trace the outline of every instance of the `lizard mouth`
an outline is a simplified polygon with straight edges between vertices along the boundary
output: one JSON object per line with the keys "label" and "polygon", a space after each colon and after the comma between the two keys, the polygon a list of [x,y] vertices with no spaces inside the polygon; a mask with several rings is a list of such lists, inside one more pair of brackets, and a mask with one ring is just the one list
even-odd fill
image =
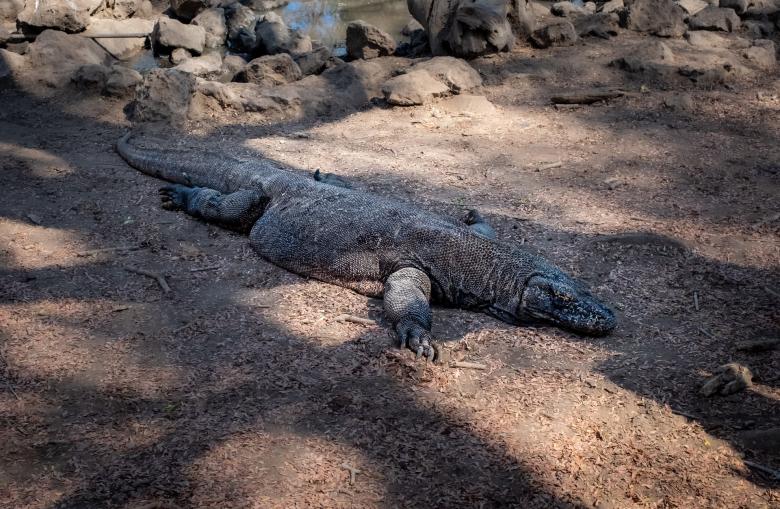
{"label": "lizard mouth", "polygon": [[539,322],[551,324],[581,334],[599,336],[609,334],[616,326],[616,319],[612,310],[602,303],[579,285],[535,275],[529,279],[521,298],[516,317],[522,322]]}

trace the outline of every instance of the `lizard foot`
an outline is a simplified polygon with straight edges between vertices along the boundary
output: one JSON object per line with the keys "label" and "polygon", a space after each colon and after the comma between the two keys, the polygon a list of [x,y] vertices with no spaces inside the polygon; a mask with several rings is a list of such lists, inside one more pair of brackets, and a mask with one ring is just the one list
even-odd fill
{"label": "lizard foot", "polygon": [[162,207],[167,210],[181,210],[185,208],[187,195],[190,189],[189,187],[174,184],[160,188],[159,191],[162,203]]}
{"label": "lizard foot", "polygon": [[418,325],[409,325],[398,329],[399,344],[400,348],[408,348],[413,351],[418,359],[423,355],[427,361],[434,362],[436,353],[431,335],[428,331]]}

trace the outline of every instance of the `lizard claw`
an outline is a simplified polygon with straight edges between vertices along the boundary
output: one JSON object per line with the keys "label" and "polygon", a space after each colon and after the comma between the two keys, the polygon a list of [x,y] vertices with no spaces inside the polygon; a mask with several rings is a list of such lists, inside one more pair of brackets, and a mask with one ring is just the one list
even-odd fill
{"label": "lizard claw", "polygon": [[429,332],[421,327],[417,326],[399,333],[400,343],[400,348],[408,348],[414,352],[417,359],[424,356],[427,361],[434,361],[436,353],[432,343],[432,339]]}
{"label": "lizard claw", "polygon": [[158,192],[161,198],[163,208],[169,210],[175,210],[184,209],[186,205],[187,192],[189,191],[189,188],[179,185],[171,185],[160,188]]}

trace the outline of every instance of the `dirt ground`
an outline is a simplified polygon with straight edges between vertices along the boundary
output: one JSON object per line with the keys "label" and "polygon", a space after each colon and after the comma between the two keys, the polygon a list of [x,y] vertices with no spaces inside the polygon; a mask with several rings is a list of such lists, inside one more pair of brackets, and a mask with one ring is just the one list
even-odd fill
{"label": "dirt ground", "polygon": [[[457,218],[477,206],[503,238],[526,244],[587,281],[620,315],[619,330],[604,339],[583,338],[552,328],[514,328],[480,314],[436,308],[434,333],[454,359],[484,363],[486,371],[426,364],[395,348],[379,302],[331,285],[301,278],[259,259],[241,236],[160,208],[156,191],[161,183],[128,167],[114,152],[113,143],[129,126],[121,101],[70,91],[46,99],[8,85],[0,90],[0,239],[0,506],[9,508],[360,507],[715,507],[746,508],[780,507],[780,481],[752,464],[780,470],[780,351],[739,351],[739,341],[778,337],[780,289],[780,80],[777,74],[710,89],[660,86],[631,79],[605,64],[614,56],[609,42],[588,39],[572,48],[538,51],[526,48],[473,62],[486,80],[481,93],[498,107],[494,114],[460,115],[446,98],[424,107],[391,109],[377,102],[357,112],[285,123],[227,116],[187,124],[166,138],[170,147],[261,154],[301,169],[337,172],[365,189]],[[715,368],[733,360],[751,368],[756,385],[731,396],[700,397],[698,390]],[[593,86],[621,87],[627,96],[592,106],[557,108],[549,103],[550,94]],[[154,279],[127,270],[129,266],[163,274],[171,288],[166,294]],[[344,313],[377,319],[375,327],[335,320]],[[774,428],[775,443],[757,435]]]}

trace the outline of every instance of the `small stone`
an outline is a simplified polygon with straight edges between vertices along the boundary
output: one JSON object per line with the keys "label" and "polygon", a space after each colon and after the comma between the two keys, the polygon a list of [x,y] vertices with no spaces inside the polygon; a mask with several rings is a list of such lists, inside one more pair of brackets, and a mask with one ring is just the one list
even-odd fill
{"label": "small stone", "polygon": [[742,22],[742,26],[749,37],[756,39],[761,39],[771,37],[775,32],[775,27],[770,21],[748,20]]}
{"label": "small stone", "polygon": [[707,30],[731,32],[738,29],[741,25],[741,20],[734,10],[729,8],[722,8],[710,6],[702,10],[688,20],[690,28],[694,30]]}
{"label": "small stone", "polygon": [[224,45],[227,35],[227,27],[225,19],[224,9],[218,8],[211,8],[200,12],[192,21],[193,25],[200,26],[206,31],[205,46],[209,48],[216,48]]}
{"label": "small stone", "polygon": [[733,9],[736,13],[740,14],[745,13],[748,8],[749,4],[748,0],[719,0],[718,6],[722,8],[729,8]]}
{"label": "small stone", "polygon": [[407,73],[390,79],[386,81],[382,88],[383,93],[387,102],[392,105],[405,106],[421,105],[436,97],[449,93],[449,88],[443,83],[432,76],[426,70],[413,70]]}
{"label": "small stone", "polygon": [[202,78],[212,78],[221,74],[222,70],[222,56],[217,52],[212,52],[202,56],[190,58],[185,60],[173,68],[180,71],[189,73]]}
{"label": "small stone", "polygon": [[438,105],[440,109],[453,115],[472,117],[491,117],[496,114],[497,110],[495,106],[485,97],[476,95],[460,94],[447,99]]}
{"label": "small stone", "polygon": [[750,41],[739,37],[729,37],[715,32],[705,31],[690,31],[685,34],[686,41],[692,46],[704,49],[720,48],[729,49],[744,49],[751,46]]}
{"label": "small stone", "polygon": [[255,29],[256,45],[256,49],[255,53],[261,55],[272,55],[280,53],[288,53],[292,55],[300,55],[312,51],[313,46],[310,38],[296,30],[289,29],[281,17],[274,13],[267,13],[257,24]]}
{"label": "small stone", "polygon": [[369,59],[393,54],[396,48],[396,44],[393,38],[385,32],[361,20],[357,20],[349,23],[347,27],[346,38],[347,53],[350,58],[355,59]]}
{"label": "small stone", "polygon": [[702,387],[700,391],[701,394],[708,397],[719,393],[723,395],[729,395],[744,390],[752,385],[752,372],[746,367],[736,363],[729,363],[718,368],[714,371],[715,375],[708,380]]}
{"label": "small stone", "polygon": [[229,43],[234,47],[240,31],[245,30],[253,34],[255,29],[255,25],[257,21],[257,16],[252,10],[237,2],[224,7],[224,12],[227,29],[228,39]]}
{"label": "small stone", "polygon": [[694,106],[693,100],[689,94],[676,94],[666,97],[664,100],[664,105],[669,108],[676,111],[684,111],[689,112],[693,110]]}
{"label": "small stone", "polygon": [[96,89],[101,91],[105,85],[109,71],[109,70],[106,66],[98,64],[87,64],[78,68],[71,78],[71,80],[77,87],[87,89]]}
{"label": "small stone", "polygon": [[304,54],[295,56],[294,59],[300,68],[303,75],[307,75],[318,74],[324,70],[328,60],[331,56],[330,50],[326,47],[320,47]]}
{"label": "small stone", "polygon": [[742,52],[743,57],[762,69],[769,70],[774,69],[776,65],[775,48],[774,42],[770,40],[756,40],[754,46],[746,49]]}
{"label": "small stone", "polygon": [[0,81],[6,79],[13,78],[23,69],[26,60],[25,57],[16,53],[0,48]]}
{"label": "small stone", "polygon": [[186,25],[178,21],[165,17],[160,17],[154,28],[152,39],[156,48],[161,48],[165,50],[172,50],[176,48],[183,48],[197,54],[202,53],[205,46],[205,31],[202,27],[193,25]]}
{"label": "small stone", "polygon": [[135,92],[136,87],[143,81],[142,75],[137,71],[121,65],[113,65],[109,72],[104,89],[104,93],[111,96],[120,97],[131,95]]}
{"label": "small stone", "polygon": [[222,82],[229,82],[233,80],[237,74],[243,70],[247,63],[242,57],[235,55],[226,55],[222,61],[221,77],[218,80]]}
{"label": "small stone", "polygon": [[183,48],[177,48],[172,51],[170,56],[170,60],[172,64],[176,65],[180,64],[186,60],[192,58],[192,54],[187,50]]}
{"label": "small stone", "polygon": [[551,7],[550,11],[554,16],[565,17],[570,17],[580,15],[588,14],[589,12],[583,7],[576,5],[569,1],[565,1],[554,3]]}
{"label": "small stone", "polygon": [[553,23],[536,30],[532,35],[530,39],[532,44],[538,48],[546,48],[552,46],[566,46],[573,45],[578,39],[575,28],[571,22],[567,21]]}
{"label": "small stone", "polygon": [[268,55],[260,57],[249,62],[242,71],[236,75],[235,80],[239,82],[253,83],[257,85],[270,87],[284,84],[299,80],[302,76],[301,70],[288,53],[281,53],[276,55]]}
{"label": "small stone", "polygon": [[678,4],[687,14],[689,16],[695,15],[697,13],[710,5],[710,4],[702,0],[678,0]]}

